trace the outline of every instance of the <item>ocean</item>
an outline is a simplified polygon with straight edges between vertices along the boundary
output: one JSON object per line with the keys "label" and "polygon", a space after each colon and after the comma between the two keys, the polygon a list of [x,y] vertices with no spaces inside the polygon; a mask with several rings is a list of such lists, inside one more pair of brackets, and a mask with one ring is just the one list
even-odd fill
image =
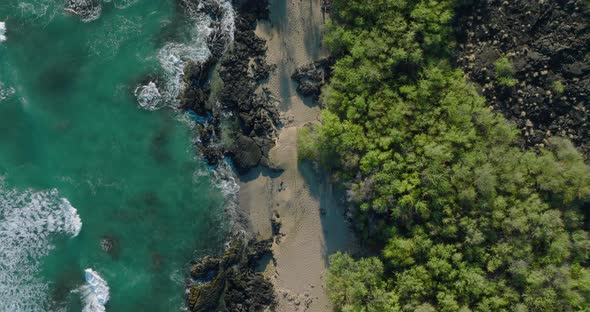
{"label": "ocean", "polygon": [[[222,248],[230,225],[225,211],[238,186],[202,161],[197,152],[193,117],[177,109],[177,97],[183,87],[183,67],[188,62],[202,62],[211,56],[206,43],[211,33],[209,17],[179,4],[181,0],[3,0],[0,4],[0,312],[41,311],[181,311],[184,306],[184,291],[190,262],[202,255],[217,252]],[[224,10],[221,28],[229,44],[233,35],[233,10],[225,0],[209,0],[218,2]]]}

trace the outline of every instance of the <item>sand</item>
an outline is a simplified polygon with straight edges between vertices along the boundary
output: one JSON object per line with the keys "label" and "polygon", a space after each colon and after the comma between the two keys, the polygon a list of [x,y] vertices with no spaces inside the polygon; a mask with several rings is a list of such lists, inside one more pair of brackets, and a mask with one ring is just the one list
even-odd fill
{"label": "sand", "polygon": [[313,170],[310,164],[303,164],[298,161],[296,135],[298,128],[310,122],[318,122],[320,108],[309,99],[303,99],[295,92],[296,84],[289,78],[297,67],[317,60],[328,55],[321,42],[325,22],[321,10],[321,0],[270,0],[271,20],[259,22],[256,32],[261,37],[266,39],[268,48],[267,57],[268,64],[277,64],[277,69],[265,85],[280,101],[280,108],[284,115],[286,122],[279,135],[276,146],[271,151],[270,159],[273,165],[281,169],[282,173],[260,168],[241,178],[240,206],[249,216],[253,228],[259,239],[272,237],[271,218],[275,212],[279,215],[281,223],[281,239],[272,246],[276,261],[276,267],[271,261],[264,272],[274,283],[278,299],[277,311],[331,311],[331,306],[325,290],[325,281],[328,255],[338,250],[351,251],[356,249],[357,243],[343,216],[343,198],[335,193],[324,175]]}

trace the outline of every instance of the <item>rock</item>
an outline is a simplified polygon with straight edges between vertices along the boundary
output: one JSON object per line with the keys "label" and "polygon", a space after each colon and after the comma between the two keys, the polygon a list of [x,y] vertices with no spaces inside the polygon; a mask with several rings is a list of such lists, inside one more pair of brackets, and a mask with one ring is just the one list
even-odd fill
{"label": "rock", "polygon": [[253,73],[253,77],[257,82],[265,79],[269,78],[270,74],[276,69],[276,64],[270,65],[266,62],[265,58],[259,56],[254,59],[254,61],[251,65],[251,69]]}
{"label": "rock", "polygon": [[299,83],[296,90],[301,96],[312,96],[316,102],[317,101],[321,92],[321,88],[329,81],[331,74],[331,68],[334,63],[334,59],[330,58],[327,58],[314,63],[302,66],[296,69],[296,71],[292,74],[291,78]]}
{"label": "rock", "polygon": [[[253,0],[233,2],[239,9],[235,24],[233,48],[221,56],[225,51],[214,52],[215,49],[220,49],[225,39],[217,37],[215,29],[225,17],[226,12],[218,1],[183,1],[182,5],[187,10],[196,10],[211,16],[213,33],[208,43],[214,57],[202,64],[191,63],[186,66],[184,76],[185,88],[179,99],[182,109],[194,112],[199,116],[197,130],[200,138],[197,142],[200,152],[210,165],[216,165],[223,161],[224,155],[229,155],[233,160],[239,173],[243,174],[259,164],[267,165],[268,153],[273,146],[280,117],[277,107],[277,102],[266,89],[257,93],[257,81],[267,78],[274,67],[266,63],[265,57],[266,49],[266,42],[254,34],[256,19],[268,17],[267,1]],[[210,82],[211,73],[215,70],[219,75],[214,82]],[[220,142],[222,138],[237,138],[233,141]],[[216,85],[214,95],[210,84]]]}
{"label": "rock", "polygon": [[232,159],[235,166],[239,173],[245,173],[250,169],[255,167],[259,164],[262,157],[262,153],[260,147],[256,144],[254,140],[248,137],[243,135],[239,135],[232,152]]}
{"label": "rock", "polygon": [[224,254],[219,257],[204,257],[191,267],[191,276],[194,281],[187,286],[187,302],[191,311],[203,312],[208,311],[262,311],[274,305],[275,299],[272,283],[260,273],[255,271],[258,261],[264,257],[272,254],[270,247],[272,242],[268,240],[257,242],[253,241],[245,242],[238,238],[233,238]]}
{"label": "rock", "polygon": [[119,240],[115,237],[111,235],[106,235],[101,238],[100,243],[101,249],[108,254],[114,259],[118,258],[120,254],[120,245]]}

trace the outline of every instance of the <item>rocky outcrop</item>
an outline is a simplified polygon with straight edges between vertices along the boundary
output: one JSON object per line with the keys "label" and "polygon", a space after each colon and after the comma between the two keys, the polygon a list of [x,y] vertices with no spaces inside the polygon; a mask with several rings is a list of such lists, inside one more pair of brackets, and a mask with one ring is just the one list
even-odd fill
{"label": "rocky outcrop", "polygon": [[[182,109],[194,112],[201,121],[197,127],[199,134],[198,147],[210,165],[217,165],[226,154],[231,158],[239,173],[245,173],[250,169],[259,165],[268,165],[269,150],[273,147],[279,120],[277,101],[267,90],[260,90],[258,84],[261,80],[266,79],[274,68],[265,61],[266,42],[255,34],[256,19],[268,18],[267,1],[250,0],[246,1],[234,1],[239,8],[239,13],[235,20],[235,29],[233,45],[225,54],[219,53],[221,39],[207,42],[214,57],[205,64],[189,64],[185,70],[185,79],[186,87],[179,99]],[[208,5],[196,6],[190,9],[203,11],[212,16],[213,24],[212,28],[215,34],[217,22],[222,20],[218,2],[210,1]],[[214,83],[210,78],[212,72],[216,72],[218,77]],[[212,84],[217,84],[218,91],[214,92]],[[227,140],[221,142],[221,135]],[[220,38],[213,33],[212,38]]]}
{"label": "rocky outcrop", "polygon": [[296,90],[300,95],[313,97],[315,101],[319,100],[319,95],[320,97],[322,87],[328,82],[331,76],[331,69],[334,63],[334,59],[328,58],[297,68],[291,77],[293,80],[297,81],[298,85]]}
{"label": "rocky outcrop", "polygon": [[[515,122],[522,131],[521,145],[528,147],[545,145],[550,136],[561,136],[570,138],[586,156],[590,156],[590,122],[588,115],[590,104],[590,20],[583,1],[565,0],[552,1],[530,0],[478,0],[460,9],[457,21],[459,44],[458,64],[464,68],[470,79],[477,83],[481,92],[493,108]],[[503,81],[498,77],[508,68],[497,68],[501,59],[509,60],[508,76]]]}
{"label": "rocky outcrop", "polygon": [[[258,91],[258,82],[267,77],[272,69],[266,62],[264,57],[266,52],[266,42],[254,34],[255,20],[250,20],[243,18],[238,18],[236,25],[236,32],[233,51],[221,61],[219,72],[224,85],[221,98],[222,105],[236,113],[242,134],[237,135],[235,148],[229,153],[240,172],[244,173],[260,163],[267,165],[270,150],[274,144],[274,140],[279,122],[279,114],[276,101],[267,90]],[[257,16],[252,13],[243,16]],[[248,146],[247,150],[242,149],[243,146]],[[255,70],[251,70],[252,63]],[[250,140],[243,138],[247,136]]]}
{"label": "rocky outcrop", "polygon": [[267,307],[273,305],[275,300],[274,291],[270,281],[254,269],[263,258],[271,256],[271,240],[245,243],[240,239],[234,239],[222,256],[218,257],[205,256],[191,267],[191,275],[192,281],[187,290],[187,300],[191,311],[203,312],[208,311],[232,311],[241,312],[262,311]]}

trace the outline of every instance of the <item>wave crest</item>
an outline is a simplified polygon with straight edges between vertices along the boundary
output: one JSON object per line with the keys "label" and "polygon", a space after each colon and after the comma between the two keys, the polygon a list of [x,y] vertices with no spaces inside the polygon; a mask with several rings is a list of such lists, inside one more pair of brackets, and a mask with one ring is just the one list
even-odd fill
{"label": "wave crest", "polygon": [[109,289],[108,285],[104,279],[96,272],[89,268],[85,270],[85,276],[86,284],[81,287],[81,292],[82,298],[84,305],[82,312],[104,312],[106,303],[109,301]]}
{"label": "wave crest", "polygon": [[5,22],[0,22],[0,42],[2,42],[6,40],[6,27]]}

